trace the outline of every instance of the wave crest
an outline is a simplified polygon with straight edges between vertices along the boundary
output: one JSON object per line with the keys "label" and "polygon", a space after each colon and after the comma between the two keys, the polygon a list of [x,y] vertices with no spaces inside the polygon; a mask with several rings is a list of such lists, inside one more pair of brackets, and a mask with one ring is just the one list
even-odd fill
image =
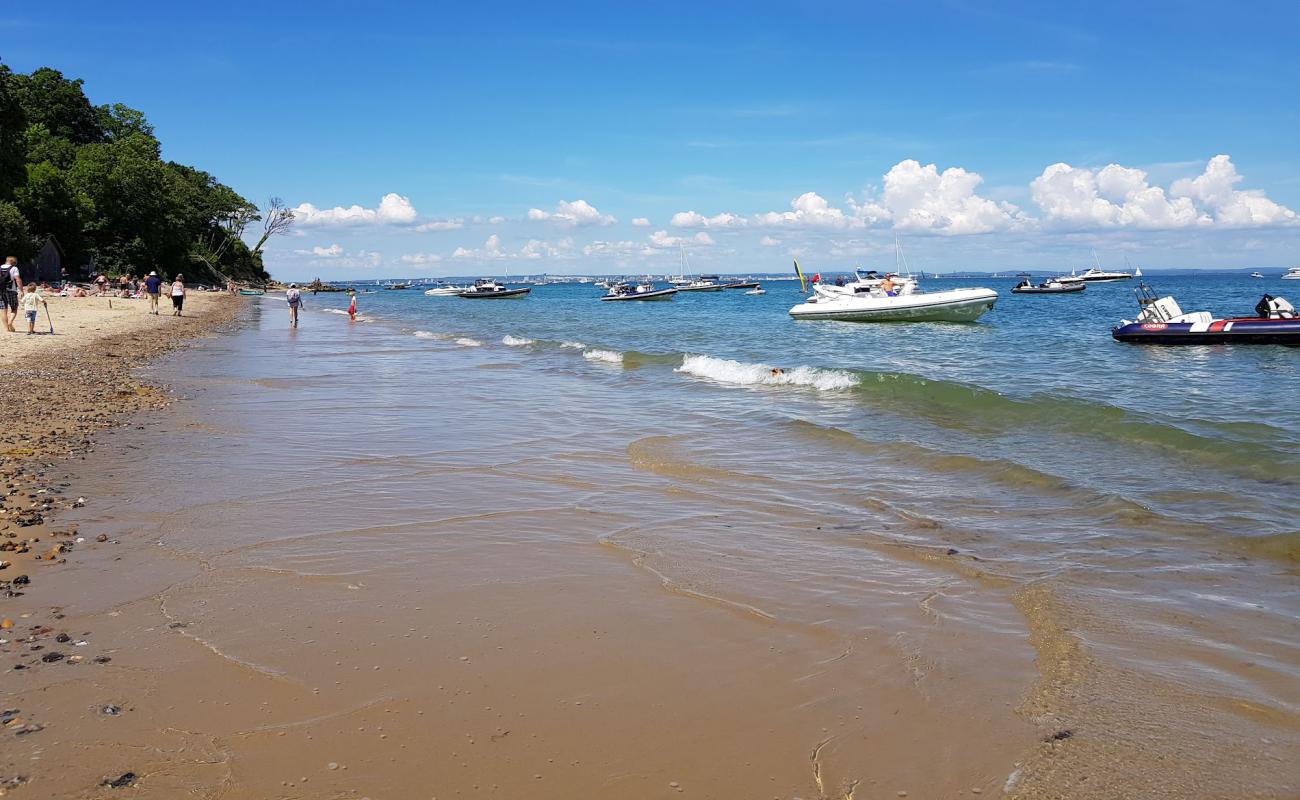
{"label": "wave crest", "polygon": [[455,344],[466,347],[478,347],[482,346],[483,342],[467,337],[462,337],[455,339]]}
{"label": "wave crest", "polygon": [[620,352],[598,349],[592,349],[583,351],[583,357],[590,361],[615,364],[622,364],[624,355]]}
{"label": "wave crest", "polygon": [[507,334],[502,338],[502,343],[507,346],[519,347],[534,344],[535,340],[527,338],[514,336]]}
{"label": "wave crest", "polygon": [[724,383],[739,385],[788,385],[809,387],[824,391],[848,389],[859,385],[859,379],[855,374],[842,370],[821,369],[807,366],[801,366],[789,369],[777,368],[764,364],[748,363],[702,355],[686,355],[675,371]]}

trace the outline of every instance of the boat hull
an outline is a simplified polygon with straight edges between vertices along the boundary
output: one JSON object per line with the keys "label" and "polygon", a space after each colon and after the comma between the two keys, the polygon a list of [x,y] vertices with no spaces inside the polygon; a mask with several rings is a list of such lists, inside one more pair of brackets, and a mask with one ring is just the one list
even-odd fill
{"label": "boat hull", "polygon": [[1125,343],[1171,345],[1262,344],[1300,346],[1300,320],[1248,318],[1196,323],[1143,323],[1135,322],[1115,327],[1112,331],[1113,338]]}
{"label": "boat hull", "polygon": [[922,293],[890,298],[858,296],[804,303],[790,309],[789,314],[796,319],[831,320],[859,322],[973,322],[993,308],[998,296],[995,291],[987,289],[959,289],[932,293]]}
{"label": "boat hull", "polygon": [[477,291],[461,292],[455,296],[465,299],[504,299],[521,297],[529,293],[531,289],[527,287],[522,288],[510,289],[502,291]]}
{"label": "boat hull", "polygon": [[1021,294],[1054,294],[1075,293],[1086,290],[1086,284],[1082,282],[1077,283],[1065,284],[1058,288],[1033,286],[1025,287],[1015,287],[1011,289],[1012,293]]}
{"label": "boat hull", "polygon": [[681,290],[675,289],[664,289],[651,292],[633,293],[618,295],[607,295],[600,298],[603,301],[658,301],[671,300],[674,295]]}
{"label": "boat hull", "polygon": [[676,287],[676,291],[681,292],[719,292],[723,291],[725,287],[721,285],[714,285],[712,286],[680,286]]}

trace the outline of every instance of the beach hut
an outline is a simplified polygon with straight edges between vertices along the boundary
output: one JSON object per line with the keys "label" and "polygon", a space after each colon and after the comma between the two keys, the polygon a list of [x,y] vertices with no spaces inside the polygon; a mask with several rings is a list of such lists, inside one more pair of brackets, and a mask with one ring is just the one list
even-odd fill
{"label": "beach hut", "polygon": [[25,264],[20,265],[20,272],[24,282],[39,282],[44,281],[52,283],[62,280],[63,276],[63,250],[54,237],[49,237],[35,255]]}

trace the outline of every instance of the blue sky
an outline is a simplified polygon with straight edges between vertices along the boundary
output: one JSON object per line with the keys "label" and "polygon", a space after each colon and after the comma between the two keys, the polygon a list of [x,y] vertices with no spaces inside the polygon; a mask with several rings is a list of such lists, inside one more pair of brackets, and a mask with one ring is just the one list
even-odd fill
{"label": "blue sky", "polygon": [[302,210],[294,236],[278,238],[266,253],[269,270],[283,278],[664,271],[676,266],[681,245],[703,271],[783,271],[793,256],[818,269],[891,263],[894,235],[927,270],[1085,265],[1094,247],[1104,262],[1193,267],[1284,266],[1300,263],[1300,59],[1294,54],[1300,11],[1294,3],[981,3],[722,3],[222,4],[60,2],[0,8],[4,61],[19,71],[47,65],[84,80],[93,102],[124,102],[148,113],[169,157],[205,168],[255,202],[275,194]]}

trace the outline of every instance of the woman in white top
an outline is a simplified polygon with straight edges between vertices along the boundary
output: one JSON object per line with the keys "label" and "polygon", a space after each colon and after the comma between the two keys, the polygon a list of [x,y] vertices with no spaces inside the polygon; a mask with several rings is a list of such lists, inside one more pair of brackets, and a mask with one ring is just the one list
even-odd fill
{"label": "woman in white top", "polygon": [[174,316],[182,316],[182,311],[186,290],[182,274],[177,274],[171,286],[171,297],[174,309]]}

